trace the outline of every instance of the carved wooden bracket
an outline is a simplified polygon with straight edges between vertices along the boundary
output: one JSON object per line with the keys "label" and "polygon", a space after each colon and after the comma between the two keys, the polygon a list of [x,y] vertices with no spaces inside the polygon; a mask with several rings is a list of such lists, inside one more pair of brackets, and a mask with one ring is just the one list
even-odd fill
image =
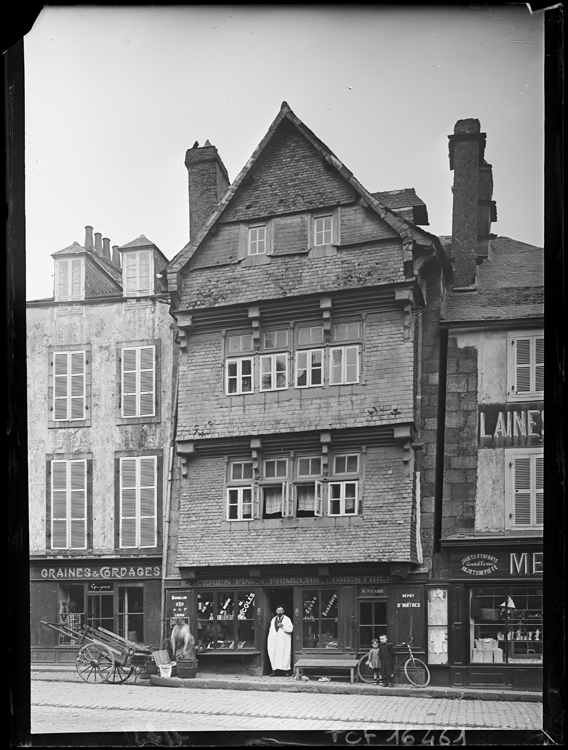
{"label": "carved wooden bracket", "polygon": [[329,343],[331,339],[332,313],[332,301],[331,297],[321,297],[320,300],[320,308],[322,312],[323,322],[324,335],[325,341]]}
{"label": "carved wooden bracket", "polygon": [[404,340],[408,340],[412,337],[414,325],[414,318],[412,310],[415,304],[415,300],[413,290],[409,289],[397,289],[395,292],[395,301],[403,303],[404,315],[404,330],[403,334]]}
{"label": "carved wooden bracket", "polygon": [[411,425],[395,425],[393,433],[394,440],[401,440],[403,443],[403,462],[406,463],[410,462],[411,458],[412,438],[411,429]]}
{"label": "carved wooden bracket", "polygon": [[180,312],[175,315],[179,334],[180,347],[183,351],[187,351],[187,336],[194,327],[193,315],[188,312]]}
{"label": "carved wooden bracket", "polygon": [[261,321],[260,308],[256,307],[249,307],[248,310],[248,316],[251,322],[254,348],[258,351],[260,347],[260,329]]}
{"label": "carved wooden bracket", "polygon": [[176,450],[177,454],[180,458],[181,462],[182,476],[186,478],[188,471],[188,465],[189,459],[195,457],[196,453],[195,443],[193,441],[179,440],[176,443]]}

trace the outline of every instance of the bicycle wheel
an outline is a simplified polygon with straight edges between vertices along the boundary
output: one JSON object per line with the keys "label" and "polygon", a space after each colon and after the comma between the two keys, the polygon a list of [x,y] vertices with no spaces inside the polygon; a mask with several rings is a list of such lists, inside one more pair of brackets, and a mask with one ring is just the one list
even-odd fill
{"label": "bicycle wheel", "polygon": [[358,664],[358,675],[361,681],[369,683],[374,681],[374,673],[371,667],[367,666],[368,656],[364,655],[360,660]]}
{"label": "bicycle wheel", "polygon": [[404,664],[404,670],[406,677],[411,684],[417,687],[425,687],[429,684],[430,678],[429,670],[426,664],[422,661],[414,657],[410,657]]}

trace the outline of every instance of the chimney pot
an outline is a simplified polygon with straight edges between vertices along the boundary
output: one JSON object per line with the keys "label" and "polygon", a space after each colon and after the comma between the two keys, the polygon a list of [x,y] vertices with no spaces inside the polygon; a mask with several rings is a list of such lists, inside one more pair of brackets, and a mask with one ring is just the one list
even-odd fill
{"label": "chimney pot", "polygon": [[121,257],[120,253],[119,248],[117,245],[113,245],[112,248],[112,261],[115,266],[119,269],[121,268]]}
{"label": "chimney pot", "polygon": [[98,232],[94,234],[95,240],[95,251],[100,254],[102,254],[102,246],[101,242],[102,234]]}
{"label": "chimney pot", "polygon": [[108,238],[103,238],[103,243],[102,254],[106,259],[110,261],[111,260],[110,243],[110,239]]}
{"label": "chimney pot", "polygon": [[86,226],[85,229],[85,248],[88,249],[93,249],[93,227],[91,226]]}
{"label": "chimney pot", "polygon": [[471,118],[457,121],[454,130],[454,134],[471,134],[480,133],[480,122],[478,119]]}

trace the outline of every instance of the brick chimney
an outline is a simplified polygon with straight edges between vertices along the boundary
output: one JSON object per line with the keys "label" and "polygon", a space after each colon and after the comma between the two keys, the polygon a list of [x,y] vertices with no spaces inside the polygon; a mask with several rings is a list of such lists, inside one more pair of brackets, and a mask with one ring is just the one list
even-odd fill
{"label": "brick chimney", "polygon": [[229,179],[227,171],[220,157],[216,148],[207,141],[203,147],[196,142],[193,148],[186,151],[185,162],[188,173],[190,227],[190,240],[194,239],[208,217],[224,195],[229,186]]}
{"label": "brick chimney", "polygon": [[93,226],[85,226],[85,242],[84,247],[88,250],[93,250]]}
{"label": "brick chimney", "polygon": [[491,222],[496,220],[495,204],[492,200],[493,183],[491,166],[485,162],[484,155],[487,134],[480,132],[480,122],[476,119],[466,119],[457,121],[454,130],[454,134],[449,136],[449,149],[450,169],[454,171],[452,228],[452,258],[454,265],[454,289],[472,287],[476,286],[476,265],[489,255],[489,246]]}

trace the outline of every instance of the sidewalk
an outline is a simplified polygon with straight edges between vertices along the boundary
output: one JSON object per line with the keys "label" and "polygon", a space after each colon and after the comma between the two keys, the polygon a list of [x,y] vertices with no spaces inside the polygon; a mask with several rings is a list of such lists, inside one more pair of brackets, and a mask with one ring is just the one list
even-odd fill
{"label": "sidewalk", "polygon": [[[542,702],[542,694],[537,692],[505,690],[493,688],[488,689],[437,687],[416,688],[410,685],[398,684],[391,688],[383,688],[366,683],[351,683],[337,679],[330,682],[320,682],[316,676],[307,681],[299,681],[289,677],[252,676],[248,675],[201,672],[193,679],[167,678],[151,675],[149,679],[128,680],[128,684],[189,688],[266,691],[275,692],[301,692],[327,694],[382,695],[474,700],[505,701]],[[49,681],[82,681],[73,665],[52,665],[36,664],[31,666],[31,678]]]}

